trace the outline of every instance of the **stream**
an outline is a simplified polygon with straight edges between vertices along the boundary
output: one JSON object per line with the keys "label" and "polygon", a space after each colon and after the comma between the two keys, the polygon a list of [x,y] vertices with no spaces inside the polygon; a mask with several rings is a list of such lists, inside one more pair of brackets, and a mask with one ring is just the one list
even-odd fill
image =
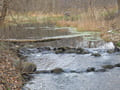
{"label": "stream", "polygon": [[[37,35],[33,35],[33,37],[30,33],[30,37],[26,37],[29,38],[42,38],[55,37],[53,38],[60,37],[65,37],[64,39],[47,42],[42,42],[38,43],[38,46],[33,48],[29,48],[25,47],[26,48],[21,49],[21,53],[25,56],[27,56],[27,61],[35,63],[37,66],[37,71],[46,70],[52,70],[56,68],[60,68],[64,70],[64,72],[59,74],[51,73],[46,73],[32,74],[33,78],[28,83],[24,85],[23,90],[120,90],[120,68],[116,67],[111,69],[107,69],[106,71],[100,71],[98,70],[102,70],[104,65],[115,65],[119,63],[120,63],[120,52],[108,53],[108,50],[113,50],[115,47],[112,42],[106,42],[100,38],[100,33],[98,32],[77,32],[76,28],[64,27],[60,28],[52,27],[39,27],[39,29],[34,27],[25,27],[26,30],[31,30],[31,32],[33,32],[32,30],[39,30],[39,34],[38,32]],[[55,53],[55,48],[59,48],[60,47],[67,47],[76,49],[77,48],[83,48],[88,51],[89,51],[89,53],[83,54],[78,54],[73,51],[72,51],[65,53],[64,52],[60,53]],[[92,55],[94,53],[98,53],[102,56],[96,57]],[[88,68],[93,68],[96,70],[94,71],[87,72]],[[39,35],[40,32],[42,32],[42,35]]]}

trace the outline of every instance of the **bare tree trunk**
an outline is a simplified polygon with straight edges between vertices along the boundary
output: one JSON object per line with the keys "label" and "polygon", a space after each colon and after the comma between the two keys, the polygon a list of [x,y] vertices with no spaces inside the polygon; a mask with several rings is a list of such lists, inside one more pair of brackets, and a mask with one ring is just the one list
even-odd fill
{"label": "bare tree trunk", "polygon": [[117,0],[118,8],[118,12],[120,15],[120,0]]}
{"label": "bare tree trunk", "polygon": [[3,3],[3,5],[0,18],[0,23],[3,23],[5,19],[7,12],[8,4],[8,0],[4,0]]}

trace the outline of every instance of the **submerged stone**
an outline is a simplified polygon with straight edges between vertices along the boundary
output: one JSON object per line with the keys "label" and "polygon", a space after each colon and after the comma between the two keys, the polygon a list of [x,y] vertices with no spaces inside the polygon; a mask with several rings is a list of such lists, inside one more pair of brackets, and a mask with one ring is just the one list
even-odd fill
{"label": "submerged stone", "polygon": [[65,48],[63,47],[59,47],[61,48],[54,48],[54,50],[56,54],[63,53],[65,52]]}
{"label": "submerged stone", "polygon": [[59,74],[64,72],[64,70],[60,68],[56,68],[52,70],[51,69],[51,73]]}
{"label": "submerged stone", "polygon": [[98,53],[92,53],[92,56],[99,57],[102,55]]}
{"label": "submerged stone", "polygon": [[70,48],[66,50],[65,53],[76,53],[76,49],[74,48]]}
{"label": "submerged stone", "polygon": [[95,70],[95,68],[94,67],[90,67],[85,71],[90,72],[94,72]]}
{"label": "submerged stone", "polygon": [[107,50],[107,53],[111,53],[110,54],[115,52],[115,50]]}
{"label": "submerged stone", "polygon": [[111,69],[115,67],[112,65],[103,65],[105,66],[101,66],[105,69]]}
{"label": "submerged stone", "polygon": [[35,74],[46,73],[50,73],[50,71],[48,70],[43,70],[41,71],[36,71]]}
{"label": "submerged stone", "polygon": [[86,50],[82,48],[78,48],[76,51],[77,54],[89,54],[89,51]]}
{"label": "submerged stone", "polygon": [[105,72],[107,70],[105,69],[100,69],[96,70],[96,72]]}
{"label": "submerged stone", "polygon": [[56,50],[55,53],[57,54],[64,53],[64,51],[62,50]]}
{"label": "submerged stone", "polygon": [[36,49],[40,50],[39,51],[39,52],[46,51],[50,51],[52,49],[49,47],[41,47]]}

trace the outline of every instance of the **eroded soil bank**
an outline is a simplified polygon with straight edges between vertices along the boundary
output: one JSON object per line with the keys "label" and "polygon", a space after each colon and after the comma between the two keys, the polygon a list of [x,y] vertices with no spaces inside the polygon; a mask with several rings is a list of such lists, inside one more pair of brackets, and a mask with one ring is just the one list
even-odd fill
{"label": "eroded soil bank", "polygon": [[22,83],[23,80],[19,71],[15,68],[13,64],[14,62],[12,61],[20,59],[11,51],[9,50],[1,50],[0,53],[0,90],[21,90],[23,82]]}

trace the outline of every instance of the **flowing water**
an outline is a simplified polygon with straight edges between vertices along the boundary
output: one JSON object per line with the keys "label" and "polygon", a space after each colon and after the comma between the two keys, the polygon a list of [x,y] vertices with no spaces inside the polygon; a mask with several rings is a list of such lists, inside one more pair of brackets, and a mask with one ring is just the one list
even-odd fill
{"label": "flowing water", "polygon": [[[48,32],[46,33],[41,33],[44,35],[40,36],[39,35],[28,37],[31,38],[35,38],[58,37],[65,37],[64,39],[47,42],[43,42],[39,43],[39,47],[33,48],[29,48],[21,50],[22,54],[26,55],[29,62],[33,62],[37,65],[37,69],[38,71],[45,70],[51,70],[57,68],[61,68],[66,72],[64,72],[60,74],[49,73],[33,74],[34,78],[25,85],[24,88],[26,90],[120,90],[120,68],[118,67],[112,68],[114,69],[109,69],[105,72],[85,72],[88,68],[93,67],[97,70],[101,70],[103,65],[114,65],[120,63],[120,52],[109,54],[107,51],[115,48],[112,42],[107,43],[103,41],[100,37],[100,33],[98,32],[78,32],[73,28],[64,27],[62,28],[54,28],[44,27],[40,27],[41,29],[42,30],[38,32]],[[42,47],[49,47],[53,50],[53,48],[58,47],[65,47],[78,48],[80,47],[84,48],[90,52],[89,54],[85,54],[67,53],[56,54],[52,51],[50,50],[44,50],[40,51],[39,48]],[[98,53],[102,55],[99,57],[91,56],[92,53]],[[26,29],[32,30],[36,29],[33,27],[26,27]],[[68,72],[70,71],[76,71],[74,72]],[[83,73],[78,73],[81,72]]]}

